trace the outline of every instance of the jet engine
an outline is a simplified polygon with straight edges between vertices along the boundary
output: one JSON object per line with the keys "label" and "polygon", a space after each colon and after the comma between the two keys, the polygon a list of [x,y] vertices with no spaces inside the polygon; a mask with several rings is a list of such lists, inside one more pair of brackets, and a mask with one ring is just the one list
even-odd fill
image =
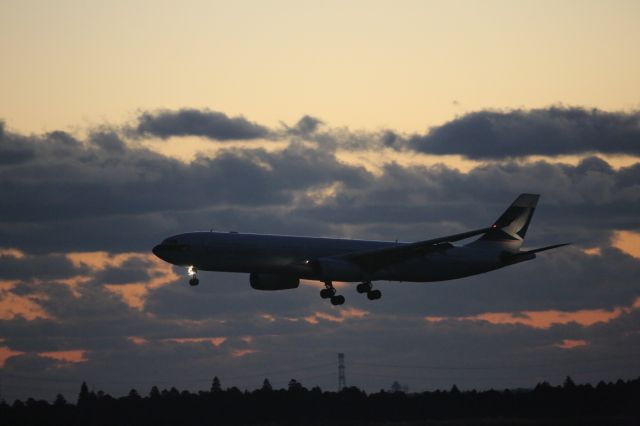
{"label": "jet engine", "polygon": [[293,289],[299,287],[299,278],[294,276],[281,274],[265,273],[250,273],[250,284],[252,288],[259,290],[264,290],[268,291],[277,290]]}

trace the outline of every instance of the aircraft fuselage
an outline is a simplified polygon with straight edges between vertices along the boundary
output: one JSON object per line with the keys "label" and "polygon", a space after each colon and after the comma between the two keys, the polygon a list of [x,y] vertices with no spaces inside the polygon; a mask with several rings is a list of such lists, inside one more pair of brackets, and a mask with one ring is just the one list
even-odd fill
{"label": "aircraft fuselage", "polygon": [[[157,256],[170,263],[185,267],[192,266],[202,271],[210,271],[252,273],[271,273],[295,275],[303,279],[322,280],[318,273],[307,267],[305,262],[311,259],[323,258],[404,245],[409,243],[291,236],[211,232],[193,232],[178,235],[168,238],[161,244],[155,247],[153,251]],[[455,246],[448,244],[427,256],[417,257],[392,265],[369,276],[358,276],[346,281],[379,280],[425,282],[454,279],[490,271],[507,265],[500,257],[501,251],[489,246],[485,247]]]}

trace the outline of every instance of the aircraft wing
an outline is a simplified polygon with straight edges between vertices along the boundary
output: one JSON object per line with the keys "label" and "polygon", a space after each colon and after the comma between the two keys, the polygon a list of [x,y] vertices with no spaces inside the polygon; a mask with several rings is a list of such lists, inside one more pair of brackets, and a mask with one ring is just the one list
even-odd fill
{"label": "aircraft wing", "polygon": [[466,232],[433,239],[398,245],[393,247],[351,253],[335,257],[351,262],[357,265],[365,271],[371,273],[379,270],[393,264],[398,263],[419,256],[445,249],[452,247],[449,243],[469,238],[477,235],[484,234],[492,228],[484,228]]}

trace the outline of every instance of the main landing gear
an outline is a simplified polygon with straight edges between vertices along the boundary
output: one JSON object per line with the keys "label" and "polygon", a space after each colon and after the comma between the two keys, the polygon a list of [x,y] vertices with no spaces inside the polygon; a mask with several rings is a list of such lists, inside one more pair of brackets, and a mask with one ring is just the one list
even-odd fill
{"label": "main landing gear", "polygon": [[381,298],[381,291],[379,290],[374,290],[370,281],[368,281],[357,285],[356,289],[358,293],[366,293],[369,300],[376,300]]}
{"label": "main landing gear", "polygon": [[199,280],[197,277],[197,269],[193,266],[189,266],[188,269],[188,274],[190,278],[189,283],[190,286],[196,286],[199,284]]}
{"label": "main landing gear", "polygon": [[325,288],[320,291],[320,296],[324,299],[330,298],[331,304],[335,306],[344,304],[345,300],[344,296],[340,295],[336,295],[336,290],[333,286],[332,281],[324,281]]}

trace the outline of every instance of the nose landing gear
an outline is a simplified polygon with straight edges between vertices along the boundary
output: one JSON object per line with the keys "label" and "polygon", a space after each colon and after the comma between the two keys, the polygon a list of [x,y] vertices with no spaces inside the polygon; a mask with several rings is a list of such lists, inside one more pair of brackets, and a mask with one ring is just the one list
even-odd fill
{"label": "nose landing gear", "polygon": [[332,281],[324,281],[325,288],[320,291],[321,298],[326,299],[330,299],[331,304],[335,306],[344,304],[345,300],[344,296],[340,295],[336,295],[336,290],[333,286]]}
{"label": "nose landing gear", "polygon": [[368,281],[357,285],[356,289],[358,293],[366,293],[369,300],[377,300],[381,298],[381,291],[379,290],[374,290],[370,281]]}
{"label": "nose landing gear", "polygon": [[188,274],[190,278],[189,283],[190,286],[196,286],[199,284],[199,280],[197,276],[197,269],[193,266],[189,266],[188,269]]}

